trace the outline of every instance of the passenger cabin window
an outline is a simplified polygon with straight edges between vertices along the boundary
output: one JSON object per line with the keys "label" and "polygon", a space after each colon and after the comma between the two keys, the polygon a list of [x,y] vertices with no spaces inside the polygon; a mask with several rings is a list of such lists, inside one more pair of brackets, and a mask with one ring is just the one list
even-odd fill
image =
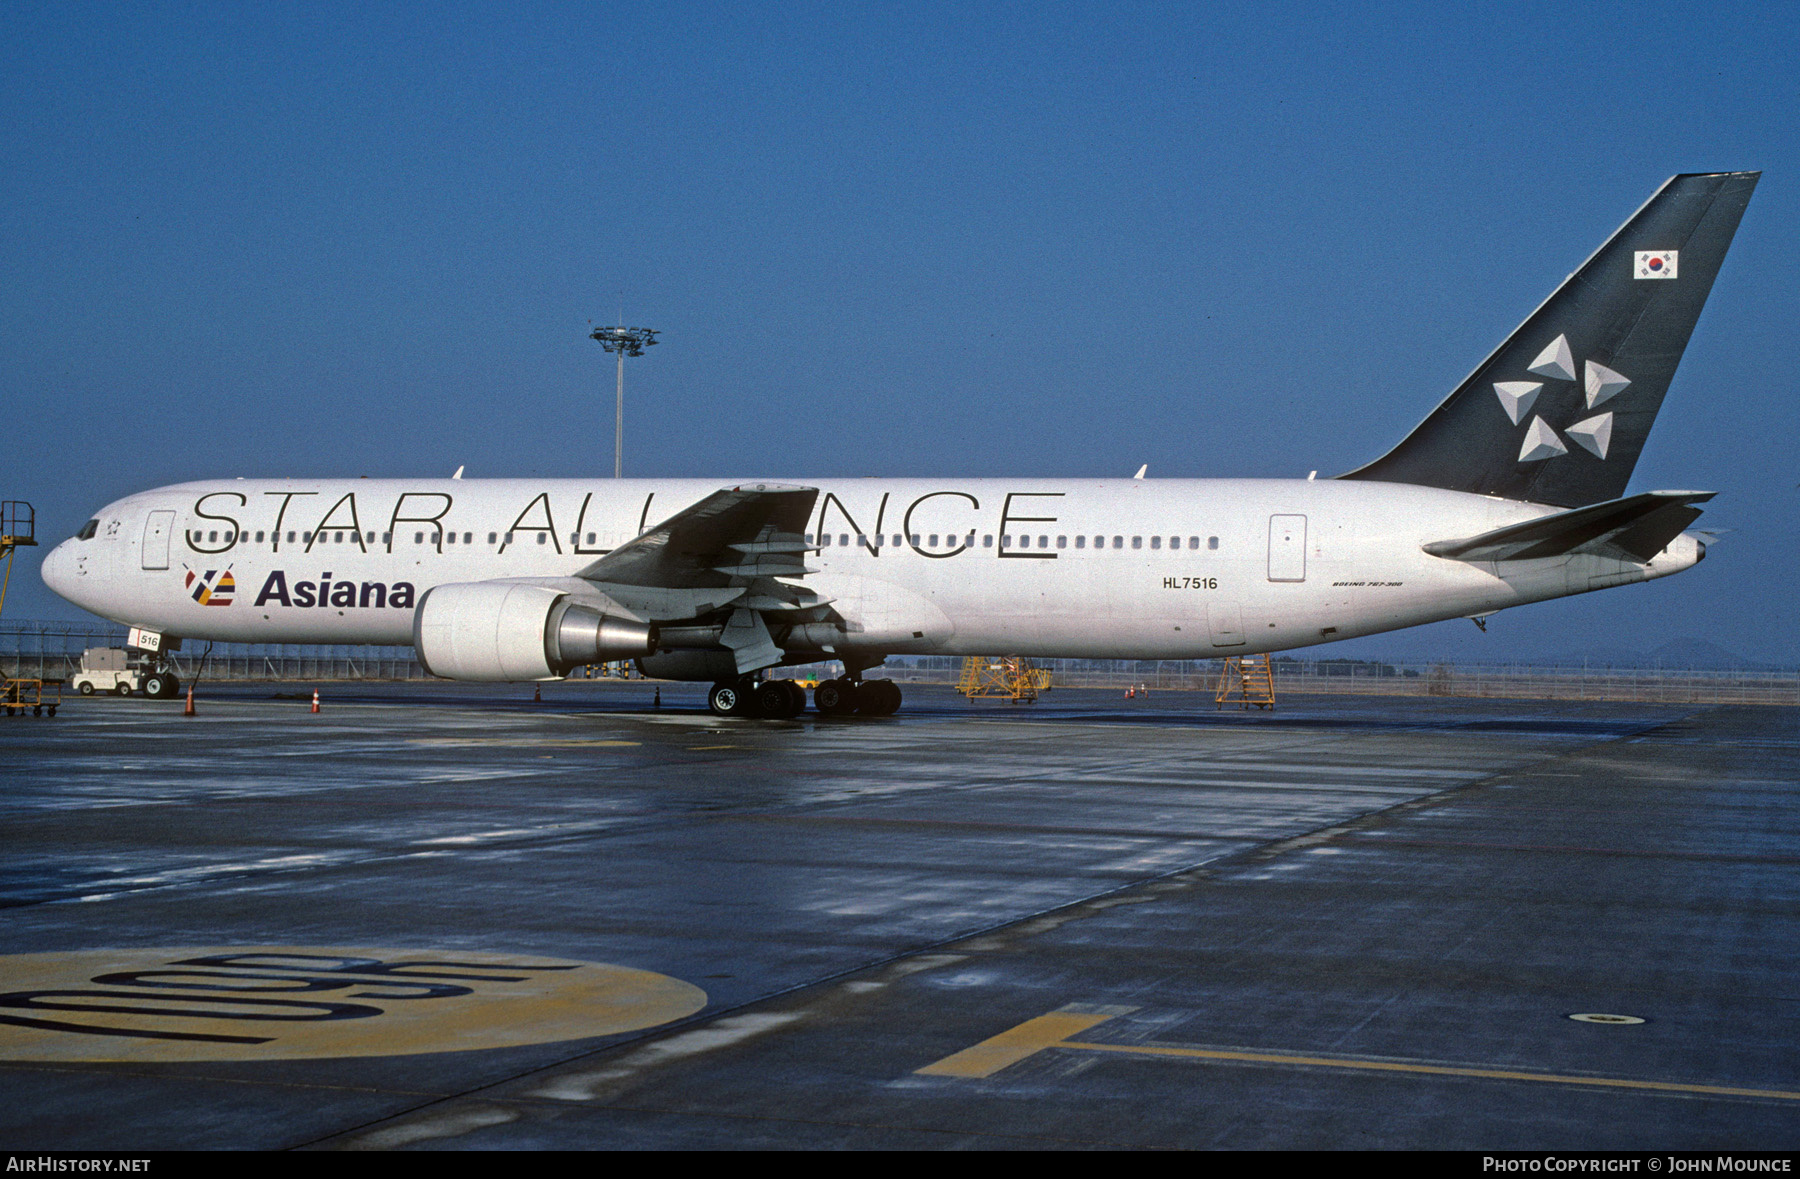
{"label": "passenger cabin window", "polygon": [[487,537],[487,543],[492,544],[497,543],[498,535],[497,533],[491,531]]}
{"label": "passenger cabin window", "polygon": [[381,534],[383,545],[391,545],[391,540],[392,536],[391,532],[385,532]]}
{"label": "passenger cabin window", "polygon": [[1208,544],[1207,546],[1209,550],[1217,550],[1219,547],[1219,538],[1216,536],[1212,536],[1208,538]]}
{"label": "passenger cabin window", "polygon": [[255,538],[256,542],[261,543],[264,539],[264,532],[260,529],[256,534]]}
{"label": "passenger cabin window", "polygon": [[596,534],[591,532],[586,534],[586,543],[590,546],[594,545],[596,540]]}
{"label": "passenger cabin window", "polygon": [[510,545],[514,543],[514,532],[509,531],[504,534],[504,542],[506,545]]}
{"label": "passenger cabin window", "polygon": [[1132,536],[1132,547],[1134,550],[1143,548],[1143,538],[1140,536]]}
{"label": "passenger cabin window", "polygon": [[545,544],[548,538],[546,533],[541,531],[536,534],[536,542],[540,545]]}
{"label": "passenger cabin window", "polygon": [[848,546],[850,542],[849,534],[839,534],[839,538],[838,542],[840,546]]}
{"label": "passenger cabin window", "polygon": [[1154,550],[1160,550],[1162,541],[1161,536],[1153,536],[1151,539],[1151,548]]}
{"label": "passenger cabin window", "polygon": [[452,544],[456,543],[456,534],[452,532],[447,535],[447,543]]}
{"label": "passenger cabin window", "polygon": [[1124,546],[1124,540],[1123,536],[1115,535],[1113,538],[1112,547],[1115,549],[1122,549]]}
{"label": "passenger cabin window", "polygon": [[422,544],[424,540],[424,534],[420,532],[415,534],[415,544]]}
{"label": "passenger cabin window", "polygon": [[992,534],[984,534],[982,538],[982,543],[984,548],[991,548],[993,545],[993,538]]}
{"label": "passenger cabin window", "polygon": [[1086,539],[1085,535],[1078,535],[1075,539],[1075,546],[1077,549],[1081,549],[1085,548],[1085,543]]}

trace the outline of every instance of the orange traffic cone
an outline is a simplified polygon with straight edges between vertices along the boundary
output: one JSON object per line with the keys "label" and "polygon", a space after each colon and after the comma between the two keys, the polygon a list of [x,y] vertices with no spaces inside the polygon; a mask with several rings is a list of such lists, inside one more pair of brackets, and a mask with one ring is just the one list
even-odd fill
{"label": "orange traffic cone", "polygon": [[194,702],[194,691],[191,685],[187,694],[183,715],[189,717],[196,716]]}
{"label": "orange traffic cone", "polygon": [[312,696],[311,709],[311,713],[315,714],[319,713],[320,709],[319,693],[316,688]]}

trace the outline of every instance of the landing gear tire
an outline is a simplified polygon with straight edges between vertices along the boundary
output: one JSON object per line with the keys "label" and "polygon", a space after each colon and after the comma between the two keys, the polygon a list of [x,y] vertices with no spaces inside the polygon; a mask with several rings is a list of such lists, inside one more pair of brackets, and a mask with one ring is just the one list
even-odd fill
{"label": "landing gear tire", "polygon": [[856,711],[860,694],[859,687],[855,682],[844,679],[831,679],[819,683],[814,690],[814,703],[820,713],[829,716],[844,716]]}
{"label": "landing gear tire", "polygon": [[708,695],[708,703],[711,713],[720,716],[743,716],[748,714],[751,698],[750,685],[743,681],[721,681],[713,685]]}
{"label": "landing gear tire", "polygon": [[808,700],[805,688],[795,681],[791,680],[780,681],[785,684],[793,700],[792,716],[797,716],[806,710]]}
{"label": "landing gear tire", "polygon": [[752,697],[762,715],[771,719],[790,719],[797,714],[804,705],[804,696],[801,692],[798,702],[790,686],[792,681],[782,680],[766,680],[755,688]]}
{"label": "landing gear tire", "polygon": [[889,716],[898,711],[902,702],[902,691],[892,680],[866,680],[859,686],[858,699],[858,713],[869,716]]}
{"label": "landing gear tire", "polygon": [[169,699],[175,696],[180,686],[175,676],[164,673],[158,673],[147,678],[144,683],[144,693],[147,698],[156,699]]}

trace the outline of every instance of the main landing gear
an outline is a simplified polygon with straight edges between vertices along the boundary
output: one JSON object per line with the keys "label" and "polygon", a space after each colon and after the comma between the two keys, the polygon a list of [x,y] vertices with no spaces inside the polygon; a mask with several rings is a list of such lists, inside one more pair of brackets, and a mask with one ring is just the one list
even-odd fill
{"label": "main landing gear", "polygon": [[709,691],[708,702],[711,712],[721,716],[764,717],[772,719],[790,719],[804,710],[806,703],[805,690],[791,680],[771,679],[758,682],[748,679],[716,682]]}
{"label": "main landing gear", "polygon": [[[805,690],[792,680],[770,679],[759,682],[741,679],[714,683],[708,694],[709,709],[716,715],[778,719],[791,719],[804,710],[806,705]],[[844,678],[822,681],[814,691],[814,702],[821,714],[836,716],[855,714],[870,716],[888,716],[897,711],[902,701],[901,689],[890,680],[861,681]]]}
{"label": "main landing gear", "polygon": [[868,716],[890,716],[898,710],[902,702],[901,689],[892,680],[853,680],[841,678],[821,682],[815,689],[814,696],[815,703],[821,713],[827,715],[849,715],[853,713]]}

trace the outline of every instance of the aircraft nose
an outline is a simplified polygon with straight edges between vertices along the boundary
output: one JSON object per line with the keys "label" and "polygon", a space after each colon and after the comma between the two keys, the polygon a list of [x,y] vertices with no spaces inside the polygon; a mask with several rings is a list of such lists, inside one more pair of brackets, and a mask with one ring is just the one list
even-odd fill
{"label": "aircraft nose", "polygon": [[72,567],[72,555],[69,550],[74,541],[64,540],[44,556],[40,569],[40,577],[47,587],[64,599],[74,601],[74,579]]}

